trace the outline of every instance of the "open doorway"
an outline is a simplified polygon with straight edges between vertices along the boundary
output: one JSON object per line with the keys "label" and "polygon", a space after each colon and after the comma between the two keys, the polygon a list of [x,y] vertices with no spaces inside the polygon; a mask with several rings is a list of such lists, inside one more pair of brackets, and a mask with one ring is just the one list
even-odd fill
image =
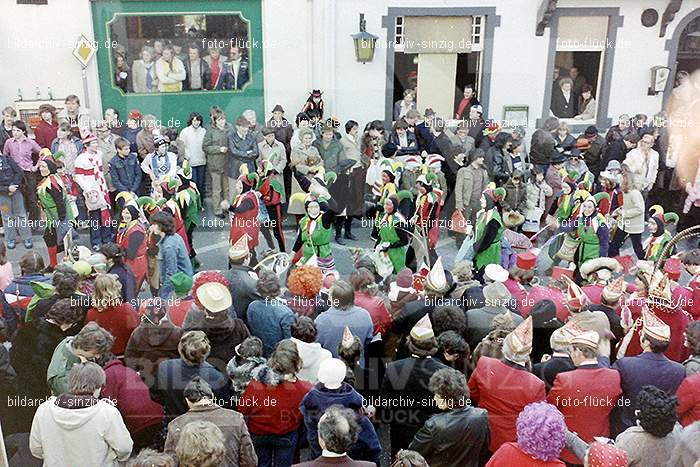
{"label": "open doorway", "polygon": [[395,53],[394,70],[394,77],[393,102],[403,99],[403,94],[406,89],[416,89],[417,84],[418,54],[411,54],[400,52]]}
{"label": "open doorway", "polygon": [[459,53],[457,59],[457,64],[455,82],[454,103],[454,107],[456,110],[464,95],[464,87],[467,85],[471,85],[475,87],[473,89],[476,94],[477,99],[479,99],[479,92],[477,79],[478,75],[480,56],[480,52],[474,52],[470,53]]}

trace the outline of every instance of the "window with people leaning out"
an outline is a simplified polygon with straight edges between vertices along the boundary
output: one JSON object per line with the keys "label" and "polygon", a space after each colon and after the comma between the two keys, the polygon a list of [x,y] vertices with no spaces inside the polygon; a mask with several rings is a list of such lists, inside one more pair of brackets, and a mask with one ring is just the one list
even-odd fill
{"label": "window with people leaning out", "polygon": [[196,92],[216,90],[242,90],[252,77],[249,54],[250,36],[249,23],[239,14],[157,15],[130,15],[120,14],[108,25],[112,42],[119,45],[111,51],[112,84],[126,93],[155,93],[191,91]]}
{"label": "window with people leaning out", "polygon": [[555,65],[551,85],[551,101],[550,108],[551,114],[561,119],[569,119],[589,121],[595,121],[597,108],[597,98],[598,81],[601,63],[601,52],[595,51],[587,51],[583,52],[557,52],[555,58]]}

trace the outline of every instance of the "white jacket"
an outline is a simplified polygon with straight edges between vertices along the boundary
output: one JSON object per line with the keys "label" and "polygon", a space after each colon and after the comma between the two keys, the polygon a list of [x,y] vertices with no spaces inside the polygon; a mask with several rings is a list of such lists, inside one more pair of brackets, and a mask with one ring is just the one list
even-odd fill
{"label": "white jacket", "polygon": [[307,343],[295,338],[290,339],[296,344],[299,355],[303,363],[302,369],[297,373],[297,377],[302,380],[308,381],[314,384],[318,383],[318,370],[321,362],[332,357],[331,352],[321,347],[321,344],[316,342],[312,343]]}
{"label": "white jacket", "polygon": [[56,405],[57,398],[53,396],[39,406],[33,420],[29,442],[31,453],[36,457],[44,460],[44,466],[51,467],[116,467],[129,458],[133,446],[133,442],[118,410],[108,400],[100,400],[94,405],[84,408],[66,408]]}
{"label": "white jacket", "polygon": [[189,160],[191,166],[194,167],[201,166],[206,164],[206,157],[204,153],[202,144],[206,130],[201,126],[196,129],[192,126],[188,126],[180,132],[177,140],[182,142],[184,151],[184,155],[187,160]]}

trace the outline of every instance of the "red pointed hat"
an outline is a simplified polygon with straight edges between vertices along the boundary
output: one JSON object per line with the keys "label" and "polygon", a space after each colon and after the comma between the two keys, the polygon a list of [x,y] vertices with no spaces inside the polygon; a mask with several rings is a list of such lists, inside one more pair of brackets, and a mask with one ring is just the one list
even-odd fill
{"label": "red pointed hat", "polygon": [[668,276],[670,280],[676,281],[680,278],[681,272],[681,264],[682,264],[680,260],[676,258],[668,258],[664,264],[664,271]]}

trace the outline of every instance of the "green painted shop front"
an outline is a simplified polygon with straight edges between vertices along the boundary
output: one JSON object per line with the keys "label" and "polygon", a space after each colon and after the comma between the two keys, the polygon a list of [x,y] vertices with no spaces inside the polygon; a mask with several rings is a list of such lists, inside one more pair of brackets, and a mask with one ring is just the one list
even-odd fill
{"label": "green painted shop front", "polygon": [[[144,115],[153,114],[166,126],[184,128],[190,112],[200,112],[208,122],[209,109],[216,104],[223,109],[232,121],[246,109],[253,109],[263,120],[264,110],[264,99],[261,0],[204,0],[200,1],[170,0],[135,1],[93,0],[92,9],[95,38],[98,49],[96,56],[103,109],[109,107],[116,108],[123,117],[132,109],[139,109]],[[115,66],[117,55],[123,55],[126,47],[126,63],[132,68],[133,61],[140,58],[139,54],[143,44],[150,45],[160,33],[165,41],[184,44],[182,53],[185,58],[188,52],[188,43],[197,42],[206,54],[209,47],[220,47],[224,59],[227,48],[234,43],[242,48],[248,63],[249,79],[240,89],[224,89],[172,92],[135,92],[131,89],[124,90],[117,85],[116,78],[118,72]],[[183,37],[181,31],[187,29],[192,35]]]}

